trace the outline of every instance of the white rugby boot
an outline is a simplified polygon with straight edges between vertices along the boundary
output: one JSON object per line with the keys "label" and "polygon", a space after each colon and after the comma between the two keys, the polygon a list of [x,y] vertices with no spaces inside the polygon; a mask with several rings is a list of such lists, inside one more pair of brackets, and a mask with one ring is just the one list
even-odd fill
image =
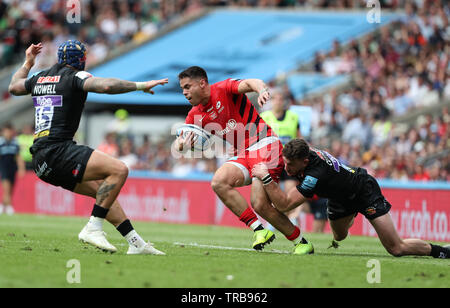
{"label": "white rugby boot", "polygon": [[154,248],[152,243],[149,242],[140,248],[135,247],[134,245],[130,245],[127,254],[130,255],[165,255],[165,253]]}
{"label": "white rugby boot", "polygon": [[106,238],[106,234],[105,232],[101,230],[97,230],[90,228],[89,229],[89,225],[86,225],[79,234],[78,237],[81,242],[90,244],[101,250],[105,252],[109,252],[113,253],[117,252],[117,248],[110,244]]}
{"label": "white rugby boot", "polygon": [[0,206],[0,215],[2,215],[3,214],[5,209],[3,205],[1,203]]}

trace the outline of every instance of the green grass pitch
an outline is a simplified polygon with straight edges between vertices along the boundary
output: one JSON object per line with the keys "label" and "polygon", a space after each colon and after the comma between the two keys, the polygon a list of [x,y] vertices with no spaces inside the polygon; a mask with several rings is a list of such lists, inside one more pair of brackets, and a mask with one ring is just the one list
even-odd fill
{"label": "green grass pitch", "polygon": [[[77,236],[88,218],[55,217],[20,215],[9,217],[2,215],[0,219],[0,287],[110,287],[207,288],[291,288],[326,287],[450,287],[450,260],[438,260],[427,257],[412,257],[396,258],[389,256],[376,238],[350,236],[338,250],[327,249],[332,237],[328,234],[306,234],[307,239],[314,243],[316,254],[308,256],[296,256],[285,253],[291,250],[292,246],[282,235],[277,233],[277,239],[262,252],[251,251],[252,231],[245,229],[210,226],[201,226],[134,222],[135,229],[146,239],[153,242],[158,249],[166,252],[167,256],[126,256],[127,243],[110,224],[104,225],[108,238],[120,251],[114,255],[106,254],[78,242]],[[81,284],[69,284],[66,277],[71,268],[67,267],[68,260],[79,260]],[[366,276],[373,268],[368,266],[368,261],[374,259],[379,261],[381,283],[369,284]]]}

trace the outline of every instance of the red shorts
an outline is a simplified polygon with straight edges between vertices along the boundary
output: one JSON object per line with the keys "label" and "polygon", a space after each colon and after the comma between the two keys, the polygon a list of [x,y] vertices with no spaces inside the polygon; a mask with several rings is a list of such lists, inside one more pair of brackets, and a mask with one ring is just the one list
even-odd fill
{"label": "red shorts", "polygon": [[229,163],[239,167],[244,174],[245,178],[244,185],[250,185],[253,177],[252,172],[253,167],[259,163],[263,163],[268,167],[270,175],[274,181],[278,183],[282,172],[284,168],[284,162],[282,156],[283,147],[280,141],[275,137],[267,137],[247,149],[241,154],[228,160],[226,163]]}

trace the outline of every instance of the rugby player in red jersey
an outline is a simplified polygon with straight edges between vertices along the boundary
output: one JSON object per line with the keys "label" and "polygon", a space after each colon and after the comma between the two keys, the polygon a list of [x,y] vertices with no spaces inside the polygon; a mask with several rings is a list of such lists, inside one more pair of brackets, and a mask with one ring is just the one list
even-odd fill
{"label": "rugby player in red jersey", "polygon": [[[206,71],[198,66],[194,66],[185,70],[178,75],[183,94],[193,106],[186,118],[186,124],[193,124],[199,126],[229,143],[234,147],[236,156],[230,159],[216,171],[211,183],[212,188],[225,205],[244,223],[254,230],[254,238],[253,249],[260,250],[275,239],[275,235],[269,230],[264,229],[253,210],[270,223],[294,243],[294,254],[309,254],[314,252],[313,246],[303,238],[299,228],[293,225],[286,216],[273,207],[263,187],[264,181],[252,177],[252,167],[262,162],[269,166],[269,172],[272,179],[278,181],[284,166],[282,155],[282,145],[275,133],[260,117],[257,111],[245,94],[253,91],[259,94],[257,103],[261,106],[269,101],[270,95],[267,87],[263,81],[258,79],[249,79],[243,80],[229,79],[213,84],[209,84]],[[192,146],[193,134],[191,133],[186,136],[180,135],[176,141],[175,147],[179,152],[184,152]],[[253,208],[249,207],[245,199],[235,188],[251,185],[251,204]]]}

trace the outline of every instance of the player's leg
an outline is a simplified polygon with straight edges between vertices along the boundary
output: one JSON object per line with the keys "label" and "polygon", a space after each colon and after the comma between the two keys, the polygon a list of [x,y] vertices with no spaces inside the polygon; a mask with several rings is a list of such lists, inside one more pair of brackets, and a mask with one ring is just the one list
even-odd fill
{"label": "player's leg", "polygon": [[354,222],[355,216],[356,218],[355,214],[352,214],[352,215],[337,219],[333,219],[331,218],[329,219],[330,227],[332,231],[333,235],[335,241],[342,241],[346,239],[348,235],[349,230],[352,226]]}
{"label": "player's leg", "polygon": [[12,215],[14,214],[14,210],[12,204],[12,199],[13,185],[14,179],[6,178],[2,180],[3,198],[4,212],[8,215]]}
{"label": "player's leg", "polygon": [[327,199],[320,198],[317,200],[313,201],[310,203],[311,209],[311,211],[314,217],[313,228],[313,232],[316,233],[324,233],[325,227],[326,227],[327,217]]}
{"label": "player's leg", "polygon": [[218,169],[214,175],[211,184],[212,189],[221,200],[235,215],[239,217],[247,210],[248,206],[247,202],[243,196],[234,188],[241,187],[245,185],[245,176],[241,169],[234,164],[226,163]]}
{"label": "player's leg", "polygon": [[436,258],[450,258],[450,249],[435,245],[430,244],[420,239],[401,239],[396,229],[389,213],[369,221],[376,231],[381,242],[387,251],[393,256],[398,257],[411,255],[424,256],[432,256]]}
{"label": "player's leg", "polygon": [[[298,219],[301,212],[301,208],[300,206],[287,213],[287,215],[288,217],[294,225],[298,225]],[[298,181],[289,179],[284,181],[284,190],[286,193],[290,191],[290,190],[294,188],[298,185]]]}
{"label": "player's leg", "polygon": [[231,163],[226,163],[216,171],[211,183],[212,188],[217,195],[221,200],[239,219],[241,221],[249,227],[259,236],[264,233],[263,238],[254,239],[253,247],[257,250],[262,249],[265,243],[273,240],[273,232],[264,232],[266,231],[256,215],[252,208],[248,206],[247,202],[243,196],[234,188],[241,187],[249,183],[250,179],[248,170],[242,165],[235,161]]}
{"label": "player's leg", "polygon": [[[130,221],[127,217],[122,208],[117,200],[115,200],[107,213],[106,220],[112,224],[127,241],[129,244],[128,254],[147,254],[164,255],[164,253],[154,248],[150,243],[146,243],[138,233],[134,229]],[[95,199],[97,197],[98,189],[101,187],[102,181],[90,181],[78,184],[75,188],[73,192],[83,195],[91,197]]]}
{"label": "player's leg", "polygon": [[295,246],[294,253],[299,254],[306,254],[314,252],[312,245],[307,242],[302,236],[300,229],[291,222],[287,216],[276,209],[272,204],[267,194],[264,189],[262,181],[258,179],[254,178],[252,184],[251,199],[251,203],[256,212],[273,226],[286,236],[288,240],[292,241]]}
{"label": "player's leg", "polygon": [[95,180],[103,180],[97,191],[96,200],[96,205],[106,210],[110,208],[116,199],[128,176],[128,168],[123,162],[99,151],[93,151],[88,161],[82,180],[82,182],[87,182]]}

